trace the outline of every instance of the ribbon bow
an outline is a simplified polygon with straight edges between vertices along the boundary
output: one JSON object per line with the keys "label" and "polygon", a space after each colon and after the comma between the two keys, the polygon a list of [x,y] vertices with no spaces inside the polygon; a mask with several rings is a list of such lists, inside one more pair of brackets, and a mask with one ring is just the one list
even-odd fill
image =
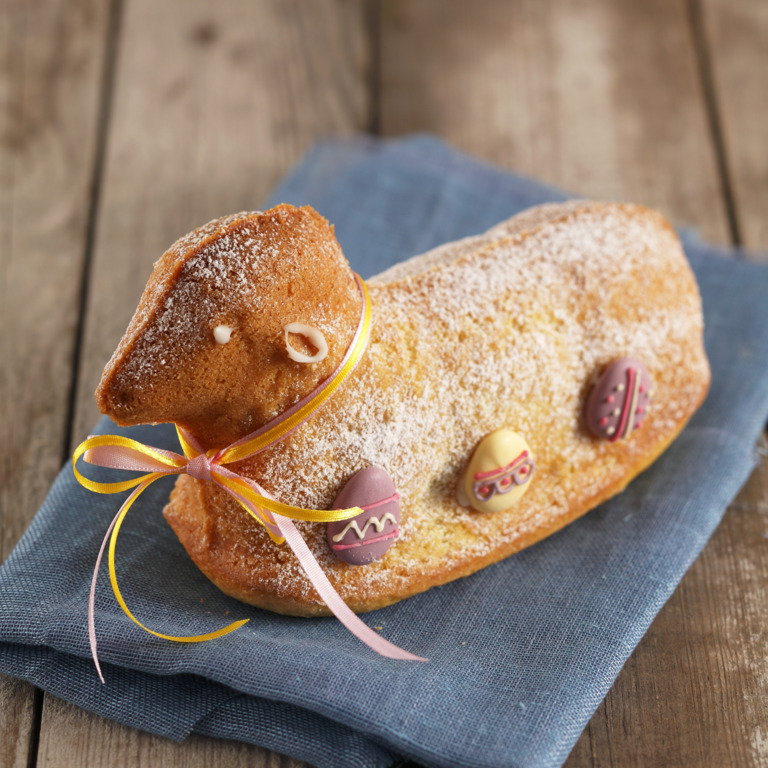
{"label": "ribbon bow", "polygon": [[[109,540],[108,564],[113,592],[122,609],[131,620],[150,634],[178,642],[199,642],[218,638],[240,627],[249,620],[240,620],[214,632],[192,636],[170,636],[151,630],[134,617],[124,600],[117,584],[114,561],[117,537],[126,514],[140,494],[154,481],[167,475],[185,473],[199,480],[214,482],[234,497],[251,516],[264,526],[276,544],[288,543],[317,591],[329,609],[354,635],[382,655],[396,659],[425,660],[392,644],[374,632],[351,611],[335,590],[292,521],[329,522],[348,519],[363,512],[359,507],[336,510],[303,509],[278,501],[256,482],[225,466],[252,456],[277,443],[301,425],[330,398],[355,367],[362,355],[370,333],[371,303],[364,281],[354,275],[362,298],[361,317],[354,337],[336,371],[303,399],[268,424],[225,448],[206,452],[192,434],[177,425],[177,431],[183,454],[147,446],[130,438],[112,435],[92,436],[79,445],[73,456],[73,469],[78,482],[91,491],[108,494],[133,489],[108,528],[96,561],[90,589],[88,625],[91,653],[100,678],[104,682],[98,658],[95,628],[95,594],[98,572],[106,545]],[[143,472],[140,477],[120,482],[103,483],[90,480],[79,472],[76,465],[80,456],[89,463],[105,467]]]}

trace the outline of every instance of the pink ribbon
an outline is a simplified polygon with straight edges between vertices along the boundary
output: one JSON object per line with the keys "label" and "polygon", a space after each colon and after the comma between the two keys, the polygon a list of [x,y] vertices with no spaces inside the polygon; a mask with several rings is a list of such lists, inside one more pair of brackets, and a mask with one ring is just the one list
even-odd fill
{"label": "pink ribbon", "polygon": [[[191,433],[177,427],[181,438],[198,454],[192,457],[170,451],[144,446],[133,441],[116,438],[138,446],[134,449],[129,445],[91,445],[100,438],[90,438],[76,452],[74,461],[83,449],[86,462],[108,468],[152,473],[136,487],[123,504],[107,530],[95,564],[89,596],[88,632],[91,651],[100,679],[104,682],[98,659],[95,626],[95,594],[98,571],[110,536],[121,517],[145,488],[161,476],[185,473],[198,480],[216,483],[239,502],[266,527],[272,536],[288,543],[321,599],[341,623],[360,640],[382,656],[401,660],[428,661],[391,643],[369,628],[344,602],[334,588],[290,518],[259,506],[246,496],[221,481],[226,479],[244,483],[257,494],[271,501],[276,500],[253,480],[231,470],[220,461],[233,449],[244,445],[285,423],[316,397],[322,395],[326,400],[335,390],[339,372],[346,368],[346,376],[359,358],[352,360],[353,352],[366,342],[362,335],[368,333],[370,305],[364,283],[355,275],[364,303],[359,325],[349,348],[334,373],[300,401],[266,425],[209,456]],[[301,416],[275,439],[253,450],[246,449],[246,456],[251,456],[277,443],[305,422],[311,414]],[[103,492],[97,484],[84,478],[75,470],[78,479],[89,488]],[[116,590],[116,595],[123,608],[133,620],[145,629],[130,613]],[[147,451],[156,453],[167,461],[149,455]],[[118,590],[114,579],[113,589]]]}
{"label": "pink ribbon", "polygon": [[[169,469],[167,465],[125,447],[103,446],[89,449],[86,458],[88,462],[102,467],[165,474],[185,473],[197,479],[211,481],[251,509],[274,534],[283,538],[294,553],[320,598],[339,621],[360,640],[382,656],[401,660],[428,661],[391,643],[371,629],[348,607],[331,583],[292,521],[288,518],[257,507],[248,499],[219,482],[216,474],[245,481],[255,492],[268,498],[274,498],[254,481],[236,473],[201,453],[193,459],[171,451],[153,449],[169,458],[183,462],[183,469]],[[112,531],[124,508],[132,504],[135,499],[153,480],[148,480],[135,488],[123,504],[107,530],[95,564],[89,596],[88,630],[91,653],[100,678],[104,681],[98,659],[94,614],[97,577],[105,549]],[[191,434],[182,430],[185,439],[197,450],[202,448]]]}

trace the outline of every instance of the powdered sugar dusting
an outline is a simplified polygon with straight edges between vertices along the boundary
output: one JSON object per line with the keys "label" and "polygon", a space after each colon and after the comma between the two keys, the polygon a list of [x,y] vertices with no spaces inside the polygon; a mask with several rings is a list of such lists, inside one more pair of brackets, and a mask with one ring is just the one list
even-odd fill
{"label": "powdered sugar dusting", "polygon": [[[310,321],[317,339],[334,340],[327,357],[339,360],[348,342],[349,324],[339,305],[357,307],[359,297],[352,278],[335,280],[333,297],[318,296],[311,303],[297,300],[295,293],[316,285],[306,265],[307,253],[320,264],[342,267],[345,263],[337,242],[327,234],[327,224],[317,214],[282,206],[265,215],[243,213],[215,221],[176,243],[160,260],[130,326],[104,374],[106,407],[116,420],[130,423],[171,419],[194,426],[196,417],[195,403],[210,402],[211,387],[218,387],[219,400],[211,405],[217,412],[236,411],[232,398],[240,398],[252,404],[231,423],[223,421],[213,432],[255,429],[260,418],[274,416],[291,394],[283,380],[287,373],[273,365],[272,356],[287,362],[283,327],[294,321]],[[304,379],[297,378],[298,387],[323,373],[319,365],[327,355],[317,355],[312,358]],[[236,344],[219,341],[230,328],[235,334]],[[265,403],[264,391],[272,387],[275,403]],[[158,402],[171,409],[158,418]],[[251,358],[244,361],[242,349],[250,350]],[[237,381],[238,392],[226,379]]]}
{"label": "powdered sugar dusting", "polygon": [[[260,212],[242,212],[213,220],[178,239],[154,265],[156,280],[148,285],[124,335],[106,367],[108,371],[124,353],[128,342],[143,328],[147,328],[154,311],[158,305],[171,277],[184,263],[190,253],[197,251],[207,242],[215,244],[217,234],[228,229],[235,223],[245,218],[257,216]],[[134,378],[131,383],[137,387],[141,383]]]}
{"label": "powdered sugar dusting", "polygon": [[[384,558],[366,567],[350,569],[333,558],[322,525],[299,525],[314,553],[345,599],[364,602],[367,596],[407,594],[433,572],[441,581],[517,548],[538,531],[552,531],[609,489],[619,490],[628,475],[660,450],[701,400],[709,376],[702,347],[702,318],[697,289],[673,232],[659,215],[635,207],[576,203],[565,206],[545,206],[497,226],[485,235],[451,244],[400,265],[369,281],[375,316],[371,344],[359,369],[327,406],[291,438],[243,466],[281,500],[307,507],[326,507],[353,472],[373,464],[390,473],[402,498],[401,537]],[[508,512],[488,515],[459,507],[453,492],[477,442],[504,425],[527,437],[538,467],[530,492]],[[583,423],[583,408],[590,387],[606,364],[623,355],[644,360],[656,390],[643,429],[629,440],[614,444],[591,439]],[[313,590],[293,557],[281,555],[279,567],[271,571],[262,564],[266,538],[257,536],[252,544],[238,543],[246,570],[260,591],[312,600]],[[228,514],[241,514],[235,505],[221,497]]]}
{"label": "powdered sugar dusting", "polygon": [[291,254],[279,254],[276,245],[264,241],[256,228],[243,223],[235,233],[226,231],[234,221],[244,221],[244,214],[220,220],[217,237],[188,236],[175,243],[170,252],[175,257],[196,245],[196,254],[180,263],[179,275],[173,291],[146,307],[136,320],[144,327],[140,354],[133,355],[120,373],[135,387],[150,387],[156,371],[164,365],[172,367],[179,364],[179,358],[186,355],[218,326],[220,318],[235,316],[243,312],[248,304],[250,311],[259,312],[264,298],[252,290],[255,278],[272,259],[290,258]]}

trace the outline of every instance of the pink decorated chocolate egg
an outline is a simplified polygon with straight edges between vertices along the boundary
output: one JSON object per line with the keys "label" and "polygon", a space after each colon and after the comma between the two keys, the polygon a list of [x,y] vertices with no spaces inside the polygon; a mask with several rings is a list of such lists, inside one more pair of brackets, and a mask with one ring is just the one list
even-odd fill
{"label": "pink decorated chocolate egg", "polygon": [[386,471],[377,467],[368,467],[357,472],[347,483],[334,501],[333,508],[340,509],[358,506],[364,511],[351,519],[329,523],[327,527],[327,541],[338,558],[351,565],[365,565],[381,558],[399,535],[399,525],[400,517],[399,496],[392,480]]}
{"label": "pink decorated chocolate egg", "polygon": [[620,358],[608,366],[589,395],[586,408],[586,422],[589,429],[594,435],[613,441],[630,437],[634,430],[641,428],[651,399],[651,378],[644,364],[639,360],[632,358]]}

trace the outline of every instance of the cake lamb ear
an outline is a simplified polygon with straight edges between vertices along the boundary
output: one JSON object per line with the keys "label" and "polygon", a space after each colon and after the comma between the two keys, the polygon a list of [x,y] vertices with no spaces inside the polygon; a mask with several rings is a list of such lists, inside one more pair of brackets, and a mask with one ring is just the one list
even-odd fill
{"label": "cake lamb ear", "polygon": [[[328,344],[322,332],[311,326],[301,323],[290,323],[284,327],[286,349],[289,357],[296,362],[305,363],[316,363],[322,361],[328,353]],[[312,354],[307,354],[293,347],[290,338],[291,334],[306,338],[316,351]]]}
{"label": "cake lamb ear", "polygon": [[[335,369],[354,335],[360,313],[360,297],[353,275],[328,222],[312,209],[281,205],[262,214],[239,214],[212,222],[176,242],[157,263],[134,316],[116,352],[104,370],[96,395],[101,410],[121,425],[174,421],[192,432],[207,448],[221,447],[258,428],[315,387]],[[286,338],[295,319],[301,317],[304,328],[288,347],[312,360],[298,362],[287,353]],[[326,347],[324,355],[318,343],[322,339]]]}

